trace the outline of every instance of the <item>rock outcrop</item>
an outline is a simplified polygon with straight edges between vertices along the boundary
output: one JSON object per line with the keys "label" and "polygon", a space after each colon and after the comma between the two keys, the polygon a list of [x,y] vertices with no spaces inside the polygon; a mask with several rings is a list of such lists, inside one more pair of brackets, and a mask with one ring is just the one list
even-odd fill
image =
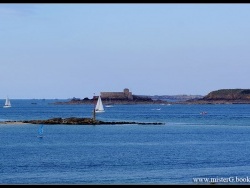
{"label": "rock outcrop", "polygon": [[221,89],[219,90],[210,92],[210,93],[203,98],[205,100],[250,100],[250,89]]}
{"label": "rock outcrop", "polygon": [[250,104],[250,89],[221,89],[219,90],[213,91],[207,94],[207,95],[200,99],[192,100],[188,100],[183,103],[202,104]]}

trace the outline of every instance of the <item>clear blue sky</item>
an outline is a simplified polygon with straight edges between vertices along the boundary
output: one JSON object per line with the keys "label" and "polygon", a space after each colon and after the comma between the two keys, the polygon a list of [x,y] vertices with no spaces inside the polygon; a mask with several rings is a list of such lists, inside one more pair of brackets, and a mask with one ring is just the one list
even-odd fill
{"label": "clear blue sky", "polygon": [[205,95],[214,90],[220,89],[249,88],[250,58],[250,4],[129,4],[83,4],[0,4],[0,98],[4,99],[7,95],[12,99],[54,98],[63,99],[75,97],[82,98],[87,97],[92,98],[94,92],[97,96],[101,91],[121,91],[128,87],[133,94],[142,95],[173,95],[182,94]]}

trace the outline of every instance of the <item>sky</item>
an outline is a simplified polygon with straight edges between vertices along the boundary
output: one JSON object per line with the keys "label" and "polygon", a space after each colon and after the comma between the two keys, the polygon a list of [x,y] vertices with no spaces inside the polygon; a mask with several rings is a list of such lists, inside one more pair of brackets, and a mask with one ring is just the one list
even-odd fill
{"label": "sky", "polygon": [[102,92],[122,92],[124,88],[128,88],[134,95],[206,95],[212,91],[220,89],[249,89],[250,55],[250,4],[226,4],[158,3],[142,4],[82,3],[51,4],[27,3],[14,4],[0,3],[0,98],[4,99],[7,95],[13,99],[45,99],[92,98],[94,94],[98,95]]}

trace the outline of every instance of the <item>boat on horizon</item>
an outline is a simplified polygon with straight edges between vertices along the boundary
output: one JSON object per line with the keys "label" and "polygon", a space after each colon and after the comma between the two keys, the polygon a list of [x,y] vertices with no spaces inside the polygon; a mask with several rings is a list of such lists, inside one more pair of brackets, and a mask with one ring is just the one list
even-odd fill
{"label": "boat on horizon", "polygon": [[9,99],[7,95],[5,102],[5,106],[4,104],[3,108],[7,108],[11,107],[10,99]]}

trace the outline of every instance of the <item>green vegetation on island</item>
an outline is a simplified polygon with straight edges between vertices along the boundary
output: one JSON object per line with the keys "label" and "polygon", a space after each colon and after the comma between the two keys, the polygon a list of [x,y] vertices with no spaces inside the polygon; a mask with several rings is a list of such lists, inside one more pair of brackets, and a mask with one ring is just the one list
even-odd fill
{"label": "green vegetation on island", "polygon": [[202,104],[250,104],[250,89],[221,89],[219,90],[213,91],[207,94],[207,95],[200,99],[194,100],[188,100],[183,103]]}

